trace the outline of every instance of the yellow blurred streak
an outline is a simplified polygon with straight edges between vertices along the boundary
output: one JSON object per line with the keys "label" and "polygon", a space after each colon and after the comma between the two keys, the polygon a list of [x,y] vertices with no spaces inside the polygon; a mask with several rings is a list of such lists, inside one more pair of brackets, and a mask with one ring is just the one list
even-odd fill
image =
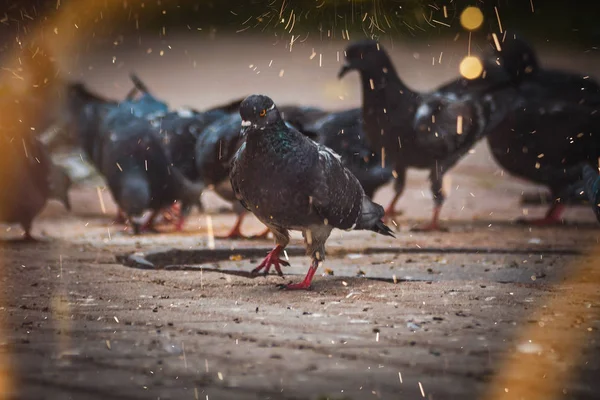
{"label": "yellow blurred streak", "polygon": [[460,23],[462,27],[468,30],[472,31],[478,29],[483,23],[484,17],[482,11],[478,7],[470,6],[471,7],[466,7],[463,11],[460,16]]}
{"label": "yellow blurred streak", "polygon": [[468,79],[475,79],[479,77],[483,72],[483,66],[481,62],[478,57],[472,56],[466,56],[461,62],[459,66],[459,71],[462,76]]}
{"label": "yellow blurred streak", "polygon": [[544,308],[535,310],[534,314],[523,320],[535,320],[536,324],[528,324],[525,330],[518,335],[515,343],[520,346],[506,359],[489,386],[488,400],[510,399],[549,400],[566,396],[563,391],[570,382],[585,353],[585,344],[598,339],[598,330],[586,324],[598,319],[599,315],[598,308],[600,301],[600,247],[597,246],[594,251],[580,260],[576,265],[572,265],[571,273],[559,286],[540,301]]}
{"label": "yellow blurred streak", "polygon": [[[128,16],[128,12],[123,12],[124,4],[131,6],[143,2],[134,0],[125,3],[121,0],[77,0],[64,3],[57,2],[57,10],[47,17],[39,16],[35,29],[20,28],[16,36],[11,52],[4,57],[0,71],[0,125],[4,130],[1,134],[16,135],[29,129],[28,122],[33,123],[48,104],[57,105],[58,92],[62,85],[55,57],[70,57],[82,40],[105,35],[110,35],[112,26]],[[15,379],[11,365],[10,349],[0,352],[0,400],[11,398]],[[69,310],[66,289],[61,282],[61,287],[52,297],[52,308],[58,329],[68,329],[70,324],[68,317]],[[69,348],[64,339],[59,342],[58,349],[59,356]],[[0,254],[0,278],[4,276],[5,266],[3,254]],[[43,101],[33,103],[28,101],[30,95]],[[3,292],[0,296],[0,305],[6,304]],[[4,149],[0,148],[0,157],[8,156],[3,153]],[[5,127],[12,127],[17,129],[7,131]],[[0,332],[5,328],[0,325]]]}

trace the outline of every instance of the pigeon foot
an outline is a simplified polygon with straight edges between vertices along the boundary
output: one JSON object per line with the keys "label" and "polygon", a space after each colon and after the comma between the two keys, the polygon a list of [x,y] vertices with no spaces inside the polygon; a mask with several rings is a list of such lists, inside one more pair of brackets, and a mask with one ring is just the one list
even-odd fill
{"label": "pigeon foot", "polygon": [[127,220],[127,218],[124,212],[119,208],[117,212],[117,215],[113,222],[115,224],[126,224]]}
{"label": "pigeon foot", "polygon": [[267,239],[270,232],[270,231],[267,227],[267,229],[259,234],[250,236],[246,238],[253,239]]}
{"label": "pigeon foot", "polygon": [[447,232],[449,229],[439,224],[439,215],[441,210],[441,206],[435,206],[433,212],[432,220],[428,223],[423,225],[418,225],[410,230],[416,232],[435,232],[433,231],[442,232]]}
{"label": "pigeon foot", "polygon": [[521,218],[517,220],[517,223],[522,224],[537,226],[551,226],[561,224],[563,223],[562,214],[566,206],[562,204],[554,204],[547,213],[545,217],[541,218],[533,219],[527,219]]}
{"label": "pigeon foot", "polygon": [[263,275],[266,276],[269,272],[271,267],[273,266],[279,276],[283,277],[283,273],[281,269],[281,265],[287,266],[291,265],[288,262],[279,258],[279,253],[283,250],[283,246],[277,245],[265,258],[258,267],[252,270],[251,274],[254,275],[258,274],[260,271],[264,269]]}
{"label": "pigeon foot", "polygon": [[311,283],[314,276],[318,267],[318,263],[315,259],[311,265],[303,281],[299,283],[293,284],[284,285],[280,285],[279,288],[285,290],[309,290],[311,287]]}

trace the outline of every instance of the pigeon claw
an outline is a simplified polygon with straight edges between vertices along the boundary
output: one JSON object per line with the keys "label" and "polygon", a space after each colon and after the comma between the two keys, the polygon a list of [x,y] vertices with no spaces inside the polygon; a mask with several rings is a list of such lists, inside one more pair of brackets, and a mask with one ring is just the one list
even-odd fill
{"label": "pigeon claw", "polygon": [[290,290],[311,290],[311,283],[314,276],[318,268],[318,264],[317,260],[313,260],[313,262],[309,268],[307,274],[302,282],[293,284],[292,283],[285,285],[279,285],[279,289]]}
{"label": "pigeon claw", "polygon": [[266,230],[256,235],[249,236],[248,238],[251,239],[267,239],[270,232],[271,231],[267,228]]}
{"label": "pigeon claw", "polygon": [[289,262],[281,259],[279,257],[280,252],[283,250],[283,247],[278,245],[270,252],[268,254],[262,262],[254,269],[251,272],[252,275],[257,275],[260,271],[264,269],[263,274],[266,277],[269,273],[271,267],[274,267],[277,273],[281,277],[285,276],[284,275],[281,269],[281,265],[285,266],[289,266],[291,264]]}
{"label": "pigeon claw", "polygon": [[113,222],[114,224],[118,224],[123,225],[121,224],[126,224],[127,220],[127,217],[123,211],[119,208],[117,212],[117,214]]}
{"label": "pigeon claw", "polygon": [[561,224],[563,223],[562,214],[565,208],[565,204],[555,203],[548,211],[545,217],[536,219],[531,219],[519,218],[517,221],[518,224],[523,224],[537,226],[549,226]]}

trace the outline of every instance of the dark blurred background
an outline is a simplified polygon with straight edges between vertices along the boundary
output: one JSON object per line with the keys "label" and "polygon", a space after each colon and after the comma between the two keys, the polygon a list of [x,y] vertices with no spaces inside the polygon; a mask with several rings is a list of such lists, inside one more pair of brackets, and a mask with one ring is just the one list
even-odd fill
{"label": "dark blurred background", "polygon": [[[487,17],[481,31],[498,31],[497,11],[504,29],[516,29],[532,39],[573,44],[590,48],[600,43],[600,2],[583,0],[567,1],[533,0],[440,1],[406,0],[208,0],[201,1],[164,0],[130,1],[124,0],[116,18],[107,19],[98,12],[93,37],[100,40],[105,36],[129,35],[136,33],[154,33],[158,36],[180,30],[193,30],[247,33],[268,32],[284,36],[312,34],[323,37],[342,38],[342,30],[347,30],[351,37],[391,35],[395,37],[417,40],[425,40],[446,35],[450,36],[462,31],[458,19],[461,10],[470,4],[479,7]],[[25,32],[30,25],[44,20],[48,16],[70,3],[102,4],[104,0],[0,0],[0,33],[5,41],[9,42],[16,32]]]}

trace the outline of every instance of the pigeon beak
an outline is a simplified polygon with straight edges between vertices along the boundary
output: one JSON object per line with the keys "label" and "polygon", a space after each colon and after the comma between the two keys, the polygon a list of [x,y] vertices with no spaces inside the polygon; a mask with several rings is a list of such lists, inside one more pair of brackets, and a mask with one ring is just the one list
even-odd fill
{"label": "pigeon beak", "polygon": [[345,63],[341,68],[338,74],[338,79],[340,79],[348,73],[352,68],[349,64]]}

